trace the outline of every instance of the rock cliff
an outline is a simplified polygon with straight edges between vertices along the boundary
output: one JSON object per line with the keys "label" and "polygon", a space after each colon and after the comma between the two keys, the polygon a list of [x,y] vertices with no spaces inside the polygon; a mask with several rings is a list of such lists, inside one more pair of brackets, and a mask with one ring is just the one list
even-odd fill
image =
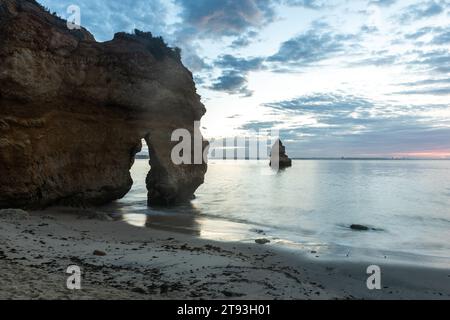
{"label": "rock cliff", "polygon": [[287,168],[292,166],[292,161],[288,156],[286,153],[286,149],[284,145],[282,144],[281,140],[278,139],[275,143],[272,148],[270,165],[272,168],[281,169]]}
{"label": "rock cliff", "polygon": [[179,52],[166,46],[160,38],[154,38],[150,33],[116,34],[113,40],[99,44],[86,29],[69,31],[65,21],[47,12],[34,0],[0,0],[0,208],[40,208],[55,204],[72,205],[100,205],[122,197],[129,191],[133,183],[129,171],[134,161],[135,154],[141,150],[141,140],[145,139],[149,145],[151,170],[147,178],[149,204],[171,204],[191,199],[198,186],[203,183],[207,165],[174,165],[171,160],[171,151],[176,142],[171,142],[171,133],[179,127],[194,132],[194,121],[199,121],[205,112],[190,72],[180,63]]}

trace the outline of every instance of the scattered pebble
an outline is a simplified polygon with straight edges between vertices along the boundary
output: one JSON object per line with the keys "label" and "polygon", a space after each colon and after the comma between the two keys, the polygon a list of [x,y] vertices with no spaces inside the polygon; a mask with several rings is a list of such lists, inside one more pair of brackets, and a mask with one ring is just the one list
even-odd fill
{"label": "scattered pebble", "polygon": [[257,239],[256,238],[255,243],[263,245],[270,243],[271,241],[267,239]]}
{"label": "scattered pebble", "polygon": [[108,255],[104,252],[99,250],[95,250],[93,253],[93,255],[98,256],[105,256]]}

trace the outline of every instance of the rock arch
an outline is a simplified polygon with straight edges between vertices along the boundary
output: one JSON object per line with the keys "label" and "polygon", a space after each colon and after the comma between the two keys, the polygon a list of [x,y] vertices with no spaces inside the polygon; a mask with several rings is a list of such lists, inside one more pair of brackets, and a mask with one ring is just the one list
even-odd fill
{"label": "rock arch", "polygon": [[182,64],[178,53],[164,44],[160,38],[155,38],[149,33],[138,32],[134,35],[119,33],[110,42],[98,43],[86,29],[69,31],[64,21],[48,13],[34,0],[0,0],[0,21],[9,21],[0,25],[0,208],[38,208],[60,203],[74,205],[100,205],[122,197],[131,189],[132,181],[129,171],[141,146],[140,138],[145,138],[151,147],[151,170],[147,179],[149,194],[149,204],[171,204],[188,200],[203,181],[207,164],[174,166],[171,161],[170,152],[172,147],[171,134],[176,128],[186,128],[193,132],[194,122],[200,120],[205,113],[205,109],[196,90],[192,75]]}

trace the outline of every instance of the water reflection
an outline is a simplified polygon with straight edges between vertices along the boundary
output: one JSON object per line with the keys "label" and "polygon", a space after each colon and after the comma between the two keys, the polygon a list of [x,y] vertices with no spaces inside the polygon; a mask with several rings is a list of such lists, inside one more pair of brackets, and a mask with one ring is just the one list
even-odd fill
{"label": "water reflection", "polygon": [[222,241],[251,241],[259,235],[251,230],[260,230],[255,227],[253,228],[246,223],[234,222],[207,216],[202,214],[199,209],[192,204],[170,208],[149,208],[147,214],[133,214],[125,213],[120,215],[121,219],[128,224],[138,227],[143,227],[161,230],[176,232],[194,236],[204,239]]}
{"label": "water reflection", "polygon": [[[449,257],[450,247],[449,218],[450,162],[428,161],[296,161],[293,167],[285,171],[273,172],[267,163],[255,161],[216,161],[211,163],[204,183],[197,192],[197,198],[190,205],[170,208],[147,208],[145,178],[148,168],[148,161],[137,161],[132,172],[135,183],[130,193],[123,199],[108,207],[111,212],[123,218],[125,222],[136,226],[176,231],[208,239],[225,241],[229,240],[248,241],[264,237],[278,242],[274,238],[284,239],[299,244],[324,244],[349,248],[367,248],[385,251],[389,250],[431,256]],[[349,227],[353,223],[385,230],[384,232],[353,232]],[[254,233],[252,229],[257,229],[261,233]]]}
{"label": "water reflection", "polygon": [[120,218],[126,223],[136,227],[145,227],[147,222],[147,216],[142,214],[125,214],[120,217]]}
{"label": "water reflection", "polygon": [[197,236],[201,236],[201,225],[198,221],[198,216],[200,213],[196,208],[191,205],[187,206],[182,206],[171,209],[161,209],[162,212],[168,212],[164,215],[148,215],[146,220],[145,227],[179,232],[191,235]]}

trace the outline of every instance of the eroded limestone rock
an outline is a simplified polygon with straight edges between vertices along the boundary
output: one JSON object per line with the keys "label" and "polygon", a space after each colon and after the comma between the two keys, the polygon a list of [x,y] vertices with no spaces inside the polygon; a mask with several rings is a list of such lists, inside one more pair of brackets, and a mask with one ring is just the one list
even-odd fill
{"label": "eroded limestone rock", "polygon": [[272,168],[281,169],[287,168],[292,166],[292,161],[288,156],[286,153],[286,149],[284,145],[282,144],[281,140],[278,139],[273,146],[271,152],[271,158],[270,165]]}
{"label": "eroded limestone rock", "polygon": [[135,154],[141,150],[141,139],[145,138],[149,144],[151,171],[147,180],[150,204],[170,204],[191,199],[195,191],[203,182],[207,164],[175,166],[169,158],[175,142],[170,142],[173,130],[183,127],[194,133],[194,121],[199,121],[206,111],[196,90],[192,75],[180,62],[179,52],[165,46],[159,38],[153,38],[151,34],[138,32],[135,36],[119,32],[110,42],[98,43],[86,29],[69,31],[64,21],[46,12],[33,0],[0,0],[0,208],[39,208],[55,204],[84,205],[99,205],[122,197],[130,190],[132,183],[129,171],[134,161]]}

